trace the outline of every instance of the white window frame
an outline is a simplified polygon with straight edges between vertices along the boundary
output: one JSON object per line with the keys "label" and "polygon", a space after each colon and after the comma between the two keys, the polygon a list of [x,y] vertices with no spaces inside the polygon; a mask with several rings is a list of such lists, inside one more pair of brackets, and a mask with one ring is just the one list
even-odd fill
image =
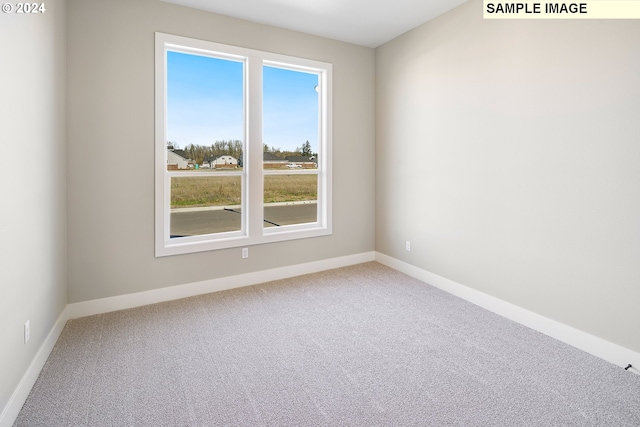
{"label": "white window frame", "polygon": [[[332,175],[331,171],[332,119],[332,64],[324,62],[260,51],[156,32],[155,37],[155,256],[159,257],[314,237],[332,235]],[[244,93],[245,101],[245,113],[244,163],[242,172],[225,172],[225,174],[241,176],[243,183],[242,218],[240,231],[175,238],[170,238],[170,176],[206,176],[202,173],[172,172],[167,170],[166,125],[167,110],[166,95],[166,64],[167,50],[244,61],[245,65]],[[315,73],[319,75],[319,107],[318,168],[313,170],[295,171],[263,171],[262,110],[262,73],[263,65]],[[263,224],[263,188],[264,176],[278,174],[318,174],[317,222],[265,228]]]}

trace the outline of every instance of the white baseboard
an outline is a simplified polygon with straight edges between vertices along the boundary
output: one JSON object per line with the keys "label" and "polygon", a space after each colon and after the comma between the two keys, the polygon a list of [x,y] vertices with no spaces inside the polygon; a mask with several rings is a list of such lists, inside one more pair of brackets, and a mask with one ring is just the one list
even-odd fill
{"label": "white baseboard", "polygon": [[10,398],[5,407],[0,415],[0,427],[8,427],[12,426],[27,398],[62,331],[68,319],[69,320],[67,311],[65,307],[37,352],[35,356]]}
{"label": "white baseboard", "polygon": [[346,266],[367,262],[375,260],[375,252],[367,252],[358,254],[283,267],[226,277],[157,289],[148,291],[111,297],[70,304],[67,307],[69,319],[109,312],[199,295],[214,292],[252,285]]}
{"label": "white baseboard", "polygon": [[377,261],[493,312],[615,364],[624,367],[631,363],[634,367],[629,372],[640,373],[636,367],[640,367],[640,354],[579,330],[465,286],[453,281],[378,252],[368,252],[353,255],[215,279],[124,295],[76,303],[68,304],[53,326],[5,407],[0,415],[0,427],[11,427],[29,394],[42,368],[68,320],[81,317],[183,298],[208,293],[262,283],[372,261]]}
{"label": "white baseboard", "polygon": [[634,365],[628,371],[640,375],[640,353],[631,350],[543,316],[497,298],[473,289],[451,280],[386,255],[376,251],[376,261],[463,299],[483,308],[556,339],[621,367],[625,367],[630,364]]}

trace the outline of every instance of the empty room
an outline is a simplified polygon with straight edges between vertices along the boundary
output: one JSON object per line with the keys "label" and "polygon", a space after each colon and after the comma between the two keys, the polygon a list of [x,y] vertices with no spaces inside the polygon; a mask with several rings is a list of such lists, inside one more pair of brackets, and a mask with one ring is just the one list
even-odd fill
{"label": "empty room", "polygon": [[0,13],[1,60],[0,139],[6,145],[2,176],[0,299],[0,426],[374,426],[378,425],[471,426],[639,426],[640,417],[640,22],[612,9],[610,15],[588,15],[602,0],[553,9],[553,16],[535,16],[535,2],[505,3],[474,0],[289,1],[281,0],[48,0],[34,3],[5,2]]}

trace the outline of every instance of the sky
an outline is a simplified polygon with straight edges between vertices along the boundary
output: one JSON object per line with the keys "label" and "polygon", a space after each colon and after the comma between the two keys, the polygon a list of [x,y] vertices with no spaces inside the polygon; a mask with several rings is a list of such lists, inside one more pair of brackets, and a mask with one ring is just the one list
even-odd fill
{"label": "sky", "polygon": [[[182,148],[190,144],[209,145],[218,140],[244,140],[243,85],[243,63],[234,61],[169,51],[167,55],[167,140],[176,143]],[[286,69],[263,66],[263,143],[291,152],[309,140],[313,152],[318,152],[318,94],[315,89],[319,75]]]}

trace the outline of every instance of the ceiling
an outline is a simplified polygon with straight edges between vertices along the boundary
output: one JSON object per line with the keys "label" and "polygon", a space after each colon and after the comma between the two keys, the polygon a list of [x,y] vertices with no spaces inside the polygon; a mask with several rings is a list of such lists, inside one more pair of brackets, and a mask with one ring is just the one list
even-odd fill
{"label": "ceiling", "polygon": [[406,32],[411,29],[448,11],[465,2],[467,0],[162,0],[168,2],[255,22],[307,33],[369,47],[376,47]]}

